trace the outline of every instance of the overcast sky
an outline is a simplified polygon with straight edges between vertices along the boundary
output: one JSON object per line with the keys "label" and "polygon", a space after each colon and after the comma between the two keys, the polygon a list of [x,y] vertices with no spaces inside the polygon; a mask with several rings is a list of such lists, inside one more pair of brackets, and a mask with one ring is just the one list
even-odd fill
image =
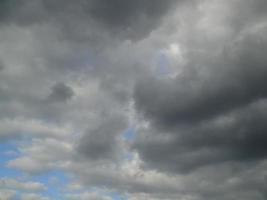
{"label": "overcast sky", "polygon": [[0,200],[267,200],[267,0],[0,0]]}

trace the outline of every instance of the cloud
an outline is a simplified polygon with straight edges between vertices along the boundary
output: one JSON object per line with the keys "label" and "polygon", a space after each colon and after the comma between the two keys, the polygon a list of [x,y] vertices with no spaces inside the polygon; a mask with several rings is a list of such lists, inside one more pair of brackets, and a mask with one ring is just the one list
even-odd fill
{"label": "cloud", "polygon": [[68,141],[64,141],[61,139],[48,138],[44,139],[43,138],[39,139],[34,138],[31,142],[31,145],[29,146],[22,145],[19,149],[22,154],[22,156],[16,158],[8,161],[7,167],[21,170],[27,173],[32,174],[40,174],[47,171],[64,167],[65,164],[68,163],[75,154],[73,151],[73,144]]}
{"label": "cloud", "polygon": [[0,63],[0,71],[4,69],[5,67],[4,68],[4,64],[1,60]]}
{"label": "cloud", "polygon": [[52,91],[48,98],[50,100],[53,102],[54,101],[64,102],[71,98],[74,94],[73,90],[68,86],[63,83],[57,83],[52,87]]}
{"label": "cloud", "polygon": [[111,200],[112,198],[107,196],[92,192],[91,193],[87,192],[82,192],[84,193],[74,194],[69,194],[65,195],[65,198],[71,200]]}
{"label": "cloud", "polygon": [[88,3],[89,5],[86,11],[90,12],[92,17],[101,23],[106,26],[111,30],[119,33],[123,30],[132,37],[141,37],[148,34],[154,28],[159,24],[161,18],[171,7],[176,1],[168,0],[164,2],[158,0],[154,1],[149,0],[143,1],[139,0],[135,1],[130,1],[116,0],[111,3],[107,0],[103,0],[97,1],[98,0],[93,0]]}
{"label": "cloud", "polygon": [[[211,62],[198,56],[198,63],[190,62],[182,74],[173,79],[162,80],[155,78],[147,78],[137,84],[135,91],[135,104],[137,109],[150,123],[151,128],[145,128],[134,148],[138,151],[145,162],[149,163],[149,166],[168,171],[190,171],[202,166],[217,164],[227,161],[242,162],[247,162],[264,159],[267,155],[263,144],[266,139],[265,114],[261,111],[265,109],[267,91],[264,85],[267,77],[265,53],[267,41],[265,35],[266,25],[250,31],[245,30],[234,39],[217,54]],[[167,155],[161,158],[160,154]],[[192,57],[194,61],[194,55],[187,55]]]}
{"label": "cloud", "polygon": [[126,128],[126,122],[124,116],[117,116],[113,115],[110,118],[102,120],[102,122],[99,127],[93,130],[89,130],[88,133],[84,134],[80,140],[80,142],[78,145],[78,152],[90,159],[96,160],[101,159],[113,159],[117,157],[119,150],[119,137],[123,132]]}
{"label": "cloud", "polygon": [[3,200],[11,200],[15,198],[16,194],[16,192],[12,190],[2,190],[1,188],[0,193],[0,195]]}
{"label": "cloud", "polygon": [[[144,37],[147,35],[160,24],[161,20],[171,9],[173,5],[178,2],[171,0],[167,0],[164,4],[160,1],[154,1],[148,0],[144,1],[138,0],[133,2],[131,1],[126,1],[118,0],[111,2],[104,0],[97,1],[93,0],[88,1],[80,0],[74,3],[71,1],[59,1],[55,2],[50,0],[46,1],[39,0],[37,1],[26,1],[28,2],[16,1],[9,2],[3,1],[2,6],[4,11],[1,16],[3,21],[16,24],[22,26],[27,26],[40,23],[53,22],[59,23],[65,30],[74,33],[73,30],[70,30],[71,23],[78,23],[85,26],[92,26],[102,28],[114,36],[118,36],[135,39],[139,39]],[[34,18],[30,16],[35,16]]]}
{"label": "cloud", "polygon": [[43,166],[39,163],[34,160],[34,159],[27,157],[20,157],[14,160],[9,161],[7,165],[10,168],[19,169],[25,172],[37,173],[43,171],[47,170],[45,166]]}
{"label": "cloud", "polygon": [[30,182],[32,181],[24,182],[20,182],[14,179],[6,178],[1,178],[0,180],[0,184],[1,188],[16,190],[31,192],[38,192],[46,190],[46,187],[42,184],[38,182]]}
{"label": "cloud", "polygon": [[46,124],[42,121],[38,120],[32,120],[20,118],[18,119],[10,119],[6,118],[8,119],[2,119],[0,122],[1,131],[0,132],[0,141],[5,142],[3,141],[19,138],[23,138],[24,134],[27,133],[27,136],[29,137],[50,138],[48,137],[57,138],[64,138],[68,135],[70,134],[71,130],[70,130],[66,127],[58,127],[52,124]]}
{"label": "cloud", "polygon": [[178,123],[189,123],[207,119],[236,108],[244,106],[258,100],[266,97],[267,90],[264,86],[264,82],[266,77],[265,57],[266,45],[266,38],[260,35],[266,32],[265,27],[255,33],[248,33],[233,41],[234,45],[226,46],[220,56],[216,61],[201,63],[197,63],[205,67],[198,69],[188,66],[188,70],[173,80],[158,80],[155,78],[147,78],[137,84],[135,94],[135,99],[136,107],[147,116],[152,119],[167,126],[172,126]]}
{"label": "cloud", "polygon": [[[39,189],[34,180],[41,175],[46,177],[58,172],[67,176],[70,187],[63,187],[56,191],[64,193],[50,199],[59,198],[80,199],[110,199],[109,194],[118,194],[128,199],[168,199],[207,200],[211,199],[226,200],[239,199],[246,200],[253,199],[260,200],[266,197],[266,102],[266,72],[267,27],[265,10],[266,2],[262,0],[249,1],[237,0],[233,1],[213,0],[174,1],[146,0],[94,0],[60,1],[44,0],[28,1],[13,0],[0,2],[0,17],[0,140],[5,150],[11,142],[16,155],[5,154],[3,168],[9,171],[17,170],[23,174],[5,180],[11,186],[0,191],[0,196],[5,198],[44,199],[51,186],[47,185],[47,191]],[[134,137],[125,139],[125,131],[132,129]],[[59,182],[66,182],[65,178],[55,175]],[[22,183],[26,176],[29,180]]]}
{"label": "cloud", "polygon": [[[266,118],[265,113],[261,111],[264,110],[267,102],[260,102],[252,105],[246,109],[237,111],[221,117],[208,121],[203,122],[189,127],[179,128],[169,131],[158,132],[154,129],[144,131],[143,135],[139,139],[135,145],[143,157],[143,159],[153,167],[157,167],[164,170],[178,172],[187,172],[206,165],[214,165],[229,161],[245,163],[265,159],[266,155],[264,144],[266,140],[266,128],[263,122]],[[169,156],[161,157],[157,156],[159,153],[163,153]]]}
{"label": "cloud", "polygon": [[21,196],[21,200],[48,200],[51,198],[45,197],[44,196],[37,194],[33,193],[30,193],[26,194],[22,194]]}

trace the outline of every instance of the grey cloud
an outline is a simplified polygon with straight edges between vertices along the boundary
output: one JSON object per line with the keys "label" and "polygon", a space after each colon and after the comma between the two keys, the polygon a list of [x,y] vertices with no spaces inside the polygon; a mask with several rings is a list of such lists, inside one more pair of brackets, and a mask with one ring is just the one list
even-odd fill
{"label": "grey cloud", "polygon": [[57,83],[52,87],[52,89],[51,93],[48,98],[48,99],[52,101],[52,102],[54,101],[59,102],[57,101],[61,102],[64,102],[70,99],[71,99],[71,98],[74,94],[74,93],[71,87],[61,82]]}
{"label": "grey cloud", "polygon": [[66,199],[73,200],[111,200],[112,198],[108,196],[106,196],[102,194],[95,193],[83,192],[84,193],[76,194],[68,194],[66,195]]}
{"label": "grey cloud", "polygon": [[0,8],[1,6],[0,18],[1,22],[5,21],[8,17],[12,8],[15,3],[16,5],[16,1],[12,1],[4,0],[2,2],[1,0]]}
{"label": "grey cloud", "polygon": [[21,200],[52,200],[48,197],[46,197],[40,194],[32,193],[24,193],[26,194],[21,194],[20,197]]}
{"label": "grey cloud", "polygon": [[[149,166],[158,168],[165,171],[180,172],[185,172],[187,173],[198,168],[209,165],[215,165],[227,162],[238,162],[242,163],[247,162],[255,162],[266,158],[267,154],[267,150],[265,146],[267,139],[266,133],[267,128],[264,122],[267,116],[265,112],[266,106],[266,102],[264,101],[248,108],[237,111],[225,116],[201,123],[200,124],[185,128],[178,128],[170,132],[166,131],[158,134],[155,130],[151,130],[142,137],[136,142],[135,147],[140,153],[143,159],[147,162]],[[162,138],[169,138],[171,138],[165,142]]]}
{"label": "grey cloud", "polygon": [[165,2],[160,1],[156,0],[156,1],[147,0],[143,1],[139,0],[132,2],[134,1],[129,1],[115,0],[111,2],[106,0],[102,0],[98,1],[94,0],[89,3],[94,16],[97,18],[101,19],[106,23],[112,25],[119,26],[124,24],[129,25],[131,21],[135,18],[138,18],[138,14],[144,14],[149,16],[154,17],[158,15],[161,15],[164,10],[168,8],[168,7],[171,2],[172,1],[168,0]]}
{"label": "grey cloud", "polygon": [[89,130],[88,133],[85,133],[80,140],[80,142],[77,147],[78,152],[85,156],[85,157],[90,159],[95,160],[115,159],[118,155],[120,152],[119,138],[118,136],[123,133],[123,131],[127,128],[126,123],[127,125],[126,120],[123,116],[115,115],[109,117],[105,119],[108,116],[104,116],[103,115],[104,119],[100,119],[102,120],[100,125],[94,129]]}
{"label": "grey cloud", "polygon": [[[137,174],[133,176],[127,173],[129,172],[123,170],[121,171],[115,170],[112,166],[113,170],[108,170],[111,168],[104,166],[101,168],[97,168],[88,166],[84,169],[85,165],[80,168],[75,169],[76,173],[80,178],[83,183],[89,186],[96,186],[100,188],[105,188],[114,189],[122,192],[122,193],[126,192],[133,193],[138,192],[136,193],[155,194],[162,194],[166,195],[170,193],[176,193],[180,191],[180,189],[174,180],[170,180],[171,178],[167,176],[162,175],[158,178],[158,174],[150,176],[142,175],[141,174],[139,178]],[[131,169],[134,170],[136,169]]]}
{"label": "grey cloud", "polygon": [[[265,12],[266,2],[262,0],[250,1],[193,1],[200,3],[193,7],[178,7],[186,1],[166,0],[109,0],[75,0],[33,0],[25,1],[1,1],[0,16],[1,59],[4,64],[4,69],[0,71],[0,111],[1,129],[0,140],[28,138],[34,138],[18,149],[20,156],[9,161],[7,166],[32,174],[52,170],[64,170],[71,173],[77,182],[86,188],[99,187],[129,194],[130,199],[174,199],[205,200],[262,199],[266,188],[262,179],[266,173],[266,114],[266,33]],[[174,79],[154,78],[153,66],[161,53],[170,53],[168,47],[175,43],[181,50],[185,66],[179,62],[177,68],[184,67],[184,72]],[[131,125],[139,127],[135,120],[135,111],[150,123],[148,128],[138,130],[136,141],[125,141],[119,136]],[[180,58],[174,53],[165,59],[173,59],[172,66]],[[142,160],[131,160],[132,153],[138,154]],[[134,99],[137,111],[128,109]],[[128,143],[133,144],[132,149],[128,148]],[[137,83],[134,92],[132,86]],[[129,118],[134,121],[129,124]],[[224,6],[229,9],[220,9]]]}
{"label": "grey cloud", "polygon": [[228,7],[230,11],[230,15],[227,15],[226,18],[228,25],[238,33],[244,29],[244,27],[248,28],[259,22],[264,22],[266,19],[266,13],[265,11],[267,7],[267,5],[266,1],[262,0],[257,0],[253,2],[245,1],[246,2],[240,0],[233,2],[231,2],[228,6]]}
{"label": "grey cloud", "polygon": [[15,24],[21,26],[26,26],[45,21],[45,14],[42,8],[41,10],[39,6],[40,5],[40,1],[39,0],[35,1],[27,1],[27,2],[20,0],[10,0],[12,1],[6,0],[2,0],[0,6],[1,6],[0,11],[1,9],[0,19],[1,25],[11,24]]}
{"label": "grey cloud", "polygon": [[134,1],[126,0],[116,0],[112,1],[104,0],[93,0],[89,2],[88,12],[91,13],[91,16],[102,23],[110,29],[116,32],[120,33],[122,30],[134,37],[141,37],[148,34],[151,30],[157,26],[161,18],[170,8],[176,1],[170,0],[165,1],[155,0],[140,0]]}
{"label": "grey cloud", "polygon": [[94,0],[86,1],[82,0],[74,1],[57,1],[45,0],[29,1],[25,2],[16,0],[10,2],[5,0],[2,4],[3,10],[5,11],[2,15],[3,21],[13,23],[24,26],[41,23],[54,22],[58,23],[65,30],[77,25],[70,23],[80,23],[84,26],[93,26],[97,24],[105,30],[114,36],[117,35],[129,38],[138,39],[142,38],[148,34],[159,25],[162,18],[172,7],[177,2],[173,0],[168,0],[163,2],[159,0],[154,1],[150,0],[125,1],[121,0],[115,0],[111,1],[103,0],[98,1]]}
{"label": "grey cloud", "polygon": [[[186,66],[184,72],[173,79],[144,78],[136,86],[134,98],[137,110],[150,124],[150,128],[140,131],[140,138],[135,142],[134,146],[147,166],[167,172],[180,173],[188,173],[199,168],[209,166],[216,166],[225,162],[236,162],[242,165],[257,162],[265,159],[267,155],[265,145],[266,141],[266,127],[264,121],[266,121],[266,99],[267,95],[266,80],[267,76],[266,59],[267,47],[266,26],[260,26],[252,31],[245,28],[233,39],[222,47],[222,51],[214,57],[213,61],[194,54],[188,56],[190,61]],[[193,61],[197,58],[197,62]]]}
{"label": "grey cloud", "polygon": [[254,35],[247,35],[243,38],[233,42],[234,44],[229,47],[226,47],[220,58],[210,63],[200,63],[205,66],[198,70],[191,67],[183,74],[174,80],[158,80],[155,78],[147,78],[137,84],[135,92],[135,98],[136,106],[143,114],[157,123],[162,124],[166,127],[170,127],[174,126],[178,123],[189,123],[210,118],[233,109],[244,106],[252,102],[266,97],[267,93],[267,89],[265,85],[267,74],[267,70],[265,66],[267,49],[267,42],[266,37],[260,35],[267,32],[265,28]]}
{"label": "grey cloud", "polygon": [[159,175],[157,171],[154,171],[149,170],[139,171],[142,175],[130,176],[120,171],[114,170],[108,170],[108,168],[96,168],[90,169],[90,166],[83,165],[81,168],[77,168],[77,174],[82,182],[88,186],[96,186],[113,189],[123,192],[127,192],[129,199],[136,197],[136,199],[177,199],[186,197],[191,200],[196,199],[212,199],[216,198],[224,200],[239,198],[248,200],[253,197],[256,199],[262,199],[266,186],[266,182],[263,175],[266,173],[266,162],[260,163],[261,164],[240,166],[233,163],[227,163],[214,167],[214,165],[209,167],[196,170],[190,174],[181,176],[181,175],[172,174],[168,176],[164,173]]}
{"label": "grey cloud", "polygon": [[16,191],[10,190],[5,190],[1,189],[0,192],[1,197],[6,200],[14,200],[16,197]]}
{"label": "grey cloud", "polygon": [[4,64],[0,59],[0,73],[1,71],[2,70],[5,68]]}
{"label": "grey cloud", "polygon": [[21,182],[14,179],[5,178],[1,178],[0,180],[0,184],[1,188],[16,190],[26,191],[31,192],[36,192],[45,191],[46,189],[46,187],[42,184],[38,182],[29,182],[31,181]]}

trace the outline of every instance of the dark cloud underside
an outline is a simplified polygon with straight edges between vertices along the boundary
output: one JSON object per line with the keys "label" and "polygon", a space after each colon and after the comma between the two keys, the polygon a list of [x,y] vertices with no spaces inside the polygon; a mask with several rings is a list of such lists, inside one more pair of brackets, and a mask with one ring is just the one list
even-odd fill
{"label": "dark cloud underside", "polygon": [[125,0],[115,0],[111,1],[105,0],[91,0],[87,1],[83,0],[79,0],[74,2],[69,0],[65,1],[54,1],[48,0],[26,1],[14,0],[8,1],[1,1],[1,7],[2,11],[0,16],[3,22],[13,23],[24,26],[41,23],[53,22],[57,21],[64,29],[76,26],[78,25],[73,23],[81,23],[81,26],[90,26],[96,28],[95,24],[99,26],[114,36],[116,35],[124,38],[137,39],[141,39],[147,35],[160,24],[162,18],[177,2],[173,0],[162,1],[158,0],[139,0],[135,1]]}
{"label": "dark cloud underside", "polygon": [[[265,145],[267,141],[267,130],[264,121],[266,121],[266,101],[267,93],[266,82],[267,78],[266,53],[267,53],[266,26],[252,33],[248,32],[235,40],[229,45],[225,46],[222,52],[212,62],[199,60],[199,65],[204,67],[187,66],[185,72],[173,80],[159,80],[155,78],[147,78],[137,84],[135,92],[135,105],[139,112],[144,115],[146,119],[150,121],[153,128],[146,133],[136,143],[135,147],[140,153],[144,160],[152,166],[165,170],[188,172],[199,167],[221,163],[228,161],[241,162],[250,162],[264,159],[267,155],[267,149]],[[157,138],[171,137],[170,140],[160,142]]]}
{"label": "dark cloud underside", "polygon": [[[59,0],[1,0],[0,5],[0,143],[7,152],[0,152],[3,157],[0,169],[17,170],[23,172],[13,176],[20,180],[35,179],[35,175],[65,174],[68,180],[65,186],[57,190],[63,193],[58,198],[76,200],[99,199],[110,200],[109,194],[119,194],[129,200],[174,200],[178,199],[197,200],[266,200],[267,182],[267,40],[267,0],[261,0]],[[29,194],[16,188],[24,187],[22,182],[9,179],[10,186],[0,189],[0,199],[10,200],[9,196],[16,195],[28,198],[50,200],[39,196],[48,193],[55,184],[47,185],[45,192]],[[36,184],[26,186],[35,188]]]}

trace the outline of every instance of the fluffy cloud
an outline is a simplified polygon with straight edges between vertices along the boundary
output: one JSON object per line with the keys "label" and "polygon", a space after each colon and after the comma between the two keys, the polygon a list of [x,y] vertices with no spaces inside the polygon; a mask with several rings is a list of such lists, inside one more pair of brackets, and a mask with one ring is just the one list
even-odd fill
{"label": "fluffy cloud", "polygon": [[[228,160],[241,161],[260,159],[264,158],[266,155],[264,144],[266,140],[266,128],[263,122],[265,119],[266,93],[267,91],[265,87],[266,72],[264,51],[266,48],[266,38],[260,35],[265,32],[265,28],[261,28],[255,33],[246,33],[233,42],[236,46],[225,47],[224,50],[217,60],[210,63],[201,63],[204,67],[192,76],[192,70],[187,71],[176,78],[171,80],[167,80],[147,79],[137,85],[135,96],[136,107],[151,121],[151,125],[158,128],[150,130],[151,136],[144,134],[146,138],[141,137],[137,149],[142,150],[145,161],[154,160],[162,166],[166,158],[166,165],[170,167],[169,162],[176,163],[174,167],[185,164],[182,168],[189,170],[194,167],[212,163],[223,162]],[[156,161],[159,152],[163,152],[169,156]]]}
{"label": "fluffy cloud", "polygon": [[44,196],[32,193],[27,193],[29,194],[25,194],[21,195],[21,200],[49,200],[49,198],[48,197],[44,197]]}
{"label": "fluffy cloud", "polygon": [[24,182],[20,182],[14,179],[6,178],[1,178],[0,180],[0,184],[1,188],[3,188],[15,190],[19,190],[31,192],[37,192],[46,190],[46,187],[42,184],[38,182],[30,182],[32,181]]}
{"label": "fluffy cloud", "polygon": [[0,125],[1,128],[0,137],[1,140],[5,140],[15,138],[23,138],[24,133],[27,133],[27,136],[31,136],[43,138],[55,137],[56,138],[63,138],[70,134],[72,132],[66,127],[57,127],[51,124],[47,124],[42,121],[32,119],[32,120],[20,118],[10,119],[6,118],[1,120]]}
{"label": "fluffy cloud", "polygon": [[15,198],[16,194],[16,192],[12,190],[2,190],[1,188],[0,193],[0,195],[3,200],[11,200]]}
{"label": "fluffy cloud", "polygon": [[[109,192],[115,192],[129,199],[135,200],[150,199],[176,199],[199,200],[216,199],[223,200],[240,199],[245,200],[252,199],[261,200],[266,198],[266,119],[267,93],[266,84],[267,72],[266,63],[267,43],[266,2],[262,0],[252,1],[195,0],[189,1],[131,0],[93,0],[63,1],[41,0],[31,1],[12,0],[0,2],[0,143],[14,142],[17,154],[4,163],[5,167],[20,170],[26,177],[33,177],[51,171],[62,171],[70,176],[70,187],[64,190],[67,199],[110,199]],[[0,191],[1,197],[5,199],[19,198],[24,199],[48,199],[35,193],[44,190],[45,186],[31,181],[24,183],[7,177],[0,182],[5,188]],[[104,191],[103,195],[91,189]],[[133,136],[126,135],[131,129]],[[26,191],[18,197],[20,190]]]}
{"label": "fluffy cloud", "polygon": [[89,193],[90,192],[83,192],[85,193],[73,194],[69,194],[65,195],[65,198],[71,200],[110,200],[113,198],[103,195],[93,192]]}

